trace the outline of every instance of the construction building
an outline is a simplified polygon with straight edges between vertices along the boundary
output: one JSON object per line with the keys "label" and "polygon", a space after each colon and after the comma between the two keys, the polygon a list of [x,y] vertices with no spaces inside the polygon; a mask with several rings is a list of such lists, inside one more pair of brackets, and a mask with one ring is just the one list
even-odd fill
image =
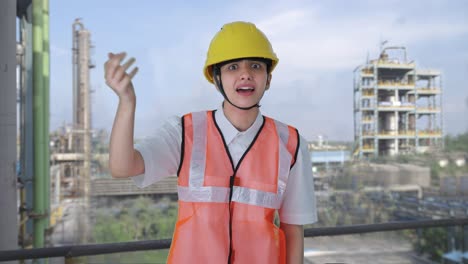
{"label": "construction building", "polygon": [[363,65],[357,67],[354,72],[354,130],[355,140],[354,155],[360,159],[381,156],[416,153],[422,153],[439,149],[443,146],[442,95],[442,77],[440,71],[431,69],[419,69],[414,61],[408,61],[405,47],[382,47],[380,55],[378,59],[368,61]]}

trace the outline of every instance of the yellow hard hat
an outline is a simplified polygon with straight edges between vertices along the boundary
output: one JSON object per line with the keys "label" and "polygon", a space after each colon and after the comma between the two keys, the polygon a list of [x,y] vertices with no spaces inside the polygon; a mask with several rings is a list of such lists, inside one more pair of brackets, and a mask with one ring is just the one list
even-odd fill
{"label": "yellow hard hat", "polygon": [[253,58],[251,57],[269,59],[273,62],[269,70],[272,72],[279,60],[273,50],[271,44],[265,35],[254,24],[246,22],[233,22],[224,25],[219,32],[215,35],[210,44],[205,64],[203,71],[206,78],[209,82],[213,83],[212,66],[219,63],[235,59],[248,58]]}

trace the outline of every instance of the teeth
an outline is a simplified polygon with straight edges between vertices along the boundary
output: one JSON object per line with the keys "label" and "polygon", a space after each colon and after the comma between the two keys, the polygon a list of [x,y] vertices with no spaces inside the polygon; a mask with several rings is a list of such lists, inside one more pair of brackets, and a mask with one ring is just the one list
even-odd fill
{"label": "teeth", "polygon": [[237,90],[245,90],[245,91],[249,90],[253,90],[253,88],[249,87],[239,87],[241,88],[237,88]]}

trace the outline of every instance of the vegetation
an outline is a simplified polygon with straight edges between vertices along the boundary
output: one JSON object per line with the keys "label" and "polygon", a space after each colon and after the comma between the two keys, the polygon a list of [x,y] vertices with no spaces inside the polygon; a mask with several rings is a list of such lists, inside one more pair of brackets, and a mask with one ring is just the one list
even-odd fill
{"label": "vegetation", "polygon": [[429,229],[424,229],[420,231],[419,240],[418,238],[413,240],[413,246],[418,252],[418,253],[427,255],[431,260],[436,261],[440,263],[442,262],[442,255],[447,252],[448,248],[447,247],[448,235],[446,229],[442,228],[427,228]]}
{"label": "vegetation", "polygon": [[[387,156],[381,156],[369,159],[371,162],[379,164],[394,163],[412,164],[430,167],[432,183],[438,184],[440,177],[447,176],[452,176],[465,175],[468,171],[468,167],[467,165],[459,167],[452,160],[456,155],[468,157],[468,132],[454,136],[450,135],[445,136],[444,141],[445,149],[435,155],[427,153],[423,154],[417,154],[399,155],[391,157]],[[439,166],[439,160],[443,157],[449,158],[449,163],[444,167]]]}
{"label": "vegetation", "polygon": [[[140,240],[148,240],[167,239],[172,237],[177,215],[177,203],[172,201],[168,198],[164,198],[156,202],[149,198],[145,197],[121,202],[118,207],[108,208],[99,208],[96,214],[93,236],[96,243],[109,243],[124,242]],[[166,263],[168,250],[157,250],[153,251],[147,251],[126,253],[97,256],[92,258],[92,263]]]}
{"label": "vegetation", "polygon": [[445,138],[445,151],[448,152],[461,152],[468,153],[468,132],[465,132],[465,133],[454,136],[448,135]]}
{"label": "vegetation", "polygon": [[[421,254],[428,257],[433,261],[440,263],[443,261],[442,256],[449,251],[448,244],[449,237],[454,237],[453,243],[459,244],[462,239],[463,232],[453,232],[449,233],[449,229],[445,228],[429,228],[427,229],[422,229],[419,233],[415,230],[411,230],[404,232],[405,236],[411,240],[416,251]],[[439,166],[439,160],[426,154],[410,156],[406,155],[397,157],[397,161],[403,163],[418,163],[423,162],[423,165],[429,166],[431,170],[431,177],[434,182],[438,183],[440,177],[447,176],[465,175],[468,171],[468,167],[467,165],[459,167],[451,161],[444,167]],[[445,147],[444,151],[439,154],[446,155],[450,159],[452,153],[458,153],[465,156],[465,158],[468,157],[468,132],[454,136],[448,135],[444,139]]]}
{"label": "vegetation", "polygon": [[378,204],[372,201],[369,196],[363,193],[357,192],[355,193],[336,193],[332,195],[326,200],[319,201],[320,206],[318,208],[318,223],[316,224],[304,226],[305,228],[320,227],[330,227],[348,225],[367,224],[380,223],[390,221],[393,207],[388,205]]}
{"label": "vegetation", "polygon": [[[454,248],[462,248],[463,238],[464,232],[462,227],[446,227],[444,228],[440,227],[438,228],[427,228],[419,230],[408,230],[402,231],[402,234],[411,241],[412,241],[413,247],[417,253],[437,263],[443,263],[443,255],[445,254]],[[450,242],[451,245],[449,249],[449,238],[452,238]]]}
{"label": "vegetation", "polygon": [[[453,161],[449,161],[449,162],[445,167],[441,167],[436,159],[432,159],[430,164],[431,172],[431,178],[435,181],[439,181],[440,177],[447,176],[455,176],[464,175],[468,173],[468,167],[467,165],[459,167]],[[447,135],[445,138],[445,148],[444,152],[449,158],[451,153],[459,153],[459,155],[464,155],[466,160],[468,156],[468,132],[455,136]]]}

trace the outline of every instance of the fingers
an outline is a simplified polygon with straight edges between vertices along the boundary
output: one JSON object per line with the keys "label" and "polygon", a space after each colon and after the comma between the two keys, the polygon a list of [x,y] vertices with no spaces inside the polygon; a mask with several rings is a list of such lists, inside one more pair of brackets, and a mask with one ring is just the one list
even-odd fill
{"label": "fingers", "polygon": [[113,79],[119,81],[119,82],[123,80],[123,78],[127,76],[128,75],[131,80],[136,73],[136,71],[134,71],[139,69],[136,67],[129,73],[126,72],[128,68],[135,60],[136,59],[132,58],[123,65],[118,67],[118,68],[115,72]]}
{"label": "fingers", "polygon": [[[128,60],[121,66],[117,69],[114,75],[114,79],[119,80],[117,81],[122,81],[123,78],[126,74],[127,69],[136,61],[133,57]],[[131,76],[130,79],[132,78]]]}
{"label": "fingers", "polygon": [[114,76],[117,70],[120,66],[120,64],[125,57],[126,57],[126,53],[124,52],[122,52],[117,54],[109,53],[108,54],[108,60],[105,64],[105,75],[106,79],[110,79],[114,78]]}
{"label": "fingers", "polygon": [[139,67],[135,67],[129,74],[129,78],[132,79],[133,79],[133,78],[137,73],[139,69],[137,68]]}
{"label": "fingers", "polygon": [[119,64],[126,56],[126,52],[123,52],[115,54],[111,53],[107,54],[109,55],[109,59],[118,61]]}
{"label": "fingers", "polygon": [[133,57],[129,59],[121,66],[125,69],[123,70],[126,70],[136,61],[134,57]]}
{"label": "fingers", "polygon": [[124,75],[123,80],[122,78],[121,83],[124,87],[125,86],[129,85],[134,76],[136,75],[138,71],[138,67],[136,67],[128,74]]}
{"label": "fingers", "polygon": [[127,75],[126,71],[135,63],[136,59],[132,57],[125,62],[125,63],[121,65],[122,62],[125,58],[127,54],[124,52],[116,54],[108,53],[108,60],[105,64],[105,77],[108,82],[116,82],[114,81],[120,82],[128,75],[131,80],[135,76],[139,69],[136,67],[129,73]]}
{"label": "fingers", "polygon": [[114,77],[113,75],[112,80],[119,82],[122,80],[125,75],[125,71],[123,67],[119,66],[115,72]]}

